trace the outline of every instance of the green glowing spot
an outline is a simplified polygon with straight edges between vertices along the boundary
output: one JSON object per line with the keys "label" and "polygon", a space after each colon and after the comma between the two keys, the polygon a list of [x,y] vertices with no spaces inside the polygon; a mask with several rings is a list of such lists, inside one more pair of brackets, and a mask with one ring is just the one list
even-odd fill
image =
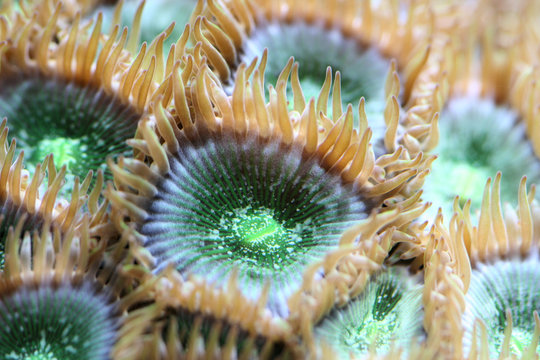
{"label": "green glowing spot", "polygon": [[533,340],[534,331],[517,327],[518,328],[514,327],[512,333],[510,345],[510,351],[513,353],[518,354],[520,357],[526,349]]}
{"label": "green glowing spot", "polygon": [[251,247],[255,244],[261,244],[264,246],[271,246],[277,243],[283,235],[285,231],[283,229],[275,220],[273,216],[264,211],[255,211],[249,215],[241,215],[233,219],[233,227],[236,233],[236,235],[240,237],[243,245]]}
{"label": "green glowing spot", "polygon": [[343,344],[348,347],[360,352],[367,351],[372,344],[378,347],[384,346],[388,344],[397,325],[398,316],[393,310],[399,300],[402,296],[395,283],[389,283],[385,282],[376,287],[375,296],[373,300],[371,312],[364,314],[363,318],[361,322],[349,322],[344,329],[343,338]]}
{"label": "green glowing spot", "polygon": [[388,350],[392,342],[407,348],[413,338],[422,337],[421,293],[421,286],[413,282],[410,275],[403,271],[389,270],[387,273],[383,273],[372,280],[362,294],[357,298],[351,301],[346,307],[336,309],[325,318],[322,323],[316,326],[315,332],[319,340],[326,341],[332,346],[343,356],[351,354],[358,355],[364,354],[374,347],[378,354],[383,353]]}
{"label": "green glowing spot", "polygon": [[274,212],[268,209],[262,208],[253,209],[252,207],[248,206],[223,215],[220,223],[221,227],[219,231],[219,235],[222,240],[231,250],[231,255],[233,253],[247,261],[260,266],[277,269],[283,265],[288,263],[292,253],[296,250],[300,251],[299,246],[302,240],[302,233],[304,230],[304,226],[297,226],[293,228],[288,228],[282,223],[276,220]]}
{"label": "green glowing spot", "polygon": [[77,161],[78,154],[82,152],[80,140],[76,139],[61,137],[51,139],[47,138],[40,141],[29,155],[28,160],[34,164],[38,163],[44,159],[47,155],[52,153],[54,155],[55,163],[58,167],[66,165],[69,170]]}
{"label": "green glowing spot", "polygon": [[374,345],[378,348],[383,347],[389,343],[391,333],[395,330],[397,315],[395,314],[389,314],[388,318],[386,318],[386,321],[378,320],[372,317],[365,318],[361,326],[355,328],[355,324],[349,324],[343,335],[343,345],[352,350],[360,353],[368,351],[370,346]]}
{"label": "green glowing spot", "polygon": [[456,195],[460,197],[460,205],[463,206],[468,199],[471,199],[473,206],[478,207],[481,205],[484,187],[487,179],[496,174],[491,174],[489,168],[475,166],[467,162],[447,161],[442,159],[435,161],[432,167],[432,174],[433,178],[429,180],[429,189],[433,195],[430,200],[437,204],[447,204],[450,209]]}

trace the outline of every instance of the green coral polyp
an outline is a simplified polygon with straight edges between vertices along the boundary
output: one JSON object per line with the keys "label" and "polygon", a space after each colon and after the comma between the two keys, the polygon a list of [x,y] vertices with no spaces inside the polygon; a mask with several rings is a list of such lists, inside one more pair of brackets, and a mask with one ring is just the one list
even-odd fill
{"label": "green coral polyp", "polygon": [[393,343],[403,346],[406,350],[414,340],[423,337],[422,320],[422,294],[421,287],[406,271],[391,269],[374,277],[360,296],[350,301],[345,307],[334,309],[320,324],[315,327],[315,335],[318,341],[325,341],[343,356],[351,354],[359,355],[368,353],[370,349],[375,349],[378,354],[385,353]]}
{"label": "green coral polyp", "polygon": [[154,257],[157,271],[164,269],[170,261],[182,272],[188,271],[222,280],[233,268],[238,267],[239,277],[247,287],[259,292],[267,280],[271,280],[273,292],[269,301],[270,306],[276,307],[289,285],[301,281],[301,269],[315,259],[322,258],[329,250],[337,247],[342,232],[355,221],[366,217],[367,205],[362,197],[349,186],[343,185],[340,178],[327,173],[314,160],[304,159],[298,148],[284,146],[278,142],[262,142],[252,137],[239,142],[233,138],[227,136],[218,140],[208,140],[201,144],[191,146],[185,145],[177,156],[169,158],[171,172],[157,185],[158,195],[149,202],[148,218],[139,231],[146,239],[144,245]]}
{"label": "green coral polyp", "polygon": [[510,345],[510,352],[517,354],[523,354],[534,338],[533,337],[534,328],[532,329],[524,329],[517,327],[519,328],[513,328]]}
{"label": "green coral polyp", "polygon": [[283,236],[285,231],[284,231],[282,226],[276,222],[272,214],[267,211],[261,210],[258,211],[249,209],[247,213],[238,214],[233,220],[233,230],[236,236],[244,246],[251,247],[251,244],[261,244],[265,247],[270,247],[278,242]]}
{"label": "green coral polyp", "polygon": [[462,207],[469,198],[477,209],[481,205],[483,190],[486,181],[490,176],[494,176],[487,167],[477,167],[468,163],[453,161],[446,161],[442,159],[435,161],[432,167],[433,178],[428,180],[430,183],[429,188],[433,193],[434,196],[429,199],[437,200],[436,204],[445,204],[450,208],[456,195],[460,197],[460,204]]}
{"label": "green coral polyp", "polygon": [[79,287],[73,287],[68,284],[62,284],[58,287],[48,286],[41,286],[37,288],[26,287],[0,300],[0,358],[5,359],[55,359],[69,360],[108,359],[116,337],[116,330],[119,325],[118,316],[114,306],[110,305],[106,296],[96,294],[91,285],[86,283]]}
{"label": "green coral polyp", "polygon": [[[524,260],[516,259],[501,260],[488,264],[480,264],[472,271],[471,282],[465,299],[467,304],[462,320],[464,328],[464,342],[465,354],[469,351],[473,343],[472,333],[476,319],[481,319],[487,327],[490,357],[496,357],[501,351],[508,322],[506,311],[510,309],[512,321],[512,332],[510,338],[510,352],[520,357],[533,341],[535,329],[534,311],[540,311],[540,273],[538,269],[538,256],[532,256]],[[480,336],[478,332],[477,344],[480,343]],[[540,351],[538,346],[536,352]]]}
{"label": "green coral polyp", "polygon": [[[509,108],[498,105],[492,100],[472,97],[452,99],[442,113],[439,123],[441,138],[435,152],[439,154],[432,167],[432,174],[426,178],[424,189],[425,198],[443,205],[443,212],[450,217],[454,197],[459,194],[462,205],[467,199],[471,199],[473,208],[478,210],[481,204],[484,186],[488,177],[493,177],[500,170],[504,176],[501,185],[501,200],[513,202],[522,176],[526,174],[530,183],[537,183],[540,179],[540,166],[526,137],[523,125],[518,123],[517,114]],[[437,211],[437,207],[433,207],[432,212]]]}
{"label": "green coral polyp", "polygon": [[[4,79],[1,83],[0,98],[0,117],[7,117],[11,136],[17,140],[18,148],[25,151],[26,167],[32,172],[48,153],[52,153],[57,166],[67,165],[67,182],[72,182],[74,176],[85,177],[89,171],[103,170],[107,179],[111,177],[105,163],[106,156],[129,155],[129,147],[124,141],[134,135],[138,116],[136,110],[102,91],[89,86],[82,86],[55,78],[47,78],[43,76]],[[72,189],[69,183],[65,188]]]}

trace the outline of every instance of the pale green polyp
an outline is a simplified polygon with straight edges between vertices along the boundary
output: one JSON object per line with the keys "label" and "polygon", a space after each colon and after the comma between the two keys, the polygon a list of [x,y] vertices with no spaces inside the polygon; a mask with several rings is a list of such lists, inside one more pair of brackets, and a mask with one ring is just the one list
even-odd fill
{"label": "pale green polyp", "polygon": [[374,349],[378,355],[386,353],[393,344],[405,350],[409,348],[412,342],[422,337],[422,287],[416,283],[415,277],[403,270],[390,269],[372,278],[363,293],[358,297],[351,300],[344,308],[336,308],[319,324],[315,328],[315,334],[317,341],[324,342],[333,347],[336,352],[340,354],[340,358],[347,358],[350,354],[360,356]]}
{"label": "pale green polyp", "polygon": [[55,138],[47,138],[39,141],[35,148],[28,155],[28,161],[26,167],[33,175],[35,172],[35,165],[42,162],[45,157],[52,154],[56,169],[58,170],[65,165],[67,169],[67,174],[63,188],[68,193],[70,193],[74,184],[74,177],[72,173],[82,155],[87,150],[83,148],[85,145],[81,143],[80,139],[76,138],[57,137]]}
{"label": "pale green polyp", "polygon": [[376,320],[371,314],[365,317],[360,327],[351,322],[343,335],[343,344],[357,352],[367,352],[370,346],[374,345],[379,348],[386,348],[391,339],[393,331],[397,325],[397,315],[394,313],[390,313],[381,321]]}
{"label": "pale green polyp", "polygon": [[464,162],[440,160],[435,161],[432,167],[432,177],[429,181],[428,191],[430,191],[430,200],[437,204],[446,204],[444,211],[451,210],[455,196],[459,196],[461,207],[470,198],[473,208],[479,208],[481,204],[485,185],[487,180],[491,176],[495,176],[495,173],[491,174],[488,168],[477,166]]}
{"label": "pale green polyp", "polygon": [[58,284],[23,285],[10,295],[4,294],[0,297],[0,359],[13,360],[90,360],[107,359],[116,341],[120,315],[117,306],[105,288],[99,289],[100,285],[96,282],[84,280],[79,286],[72,286],[69,281]]}
{"label": "pale green polyp", "polygon": [[[348,104],[353,105],[353,117],[358,125],[358,105],[361,98],[365,98],[365,111],[373,132],[372,143],[376,152],[387,153],[378,146],[384,137],[386,127],[383,114],[386,104],[385,85],[387,74],[390,67],[390,60],[381,55],[376,48],[361,46],[354,38],[345,36],[339,30],[326,28],[316,23],[305,23],[300,20],[292,23],[280,22],[272,22],[255,28],[246,39],[239,60],[248,64],[263,53],[264,49],[269,49],[265,74],[265,83],[276,87],[279,76],[292,55],[299,65],[298,72],[302,92],[306,101],[318,98],[324,83],[328,65],[332,70],[332,88],[334,84],[337,70],[341,75],[341,92],[342,108],[345,113]],[[330,97],[325,113],[336,121],[332,113],[332,101]],[[287,91],[290,106],[294,104],[290,82]],[[226,91],[232,91],[231,85]]]}
{"label": "pale green polyp", "polygon": [[[476,265],[472,272],[471,282],[465,298],[466,306],[462,319],[464,334],[464,353],[468,354],[475,341],[477,346],[481,343],[481,333],[474,339],[472,335],[475,322],[479,319],[483,321],[487,330],[489,352],[490,358],[497,358],[500,354],[505,337],[505,331],[508,325],[505,311],[510,310],[512,317],[512,332],[510,338],[510,354],[521,358],[532,342],[535,329],[534,311],[540,311],[540,272],[538,268],[538,256],[535,254],[527,258],[512,258],[505,260],[498,260],[488,264],[481,263]],[[535,352],[540,353],[540,348]]]}
{"label": "pale green polyp", "polygon": [[526,136],[524,125],[519,119],[518,114],[509,107],[499,105],[492,99],[467,96],[452,98],[443,110],[439,123],[440,140],[438,146],[432,151],[439,157],[433,162],[431,173],[426,179],[424,186],[424,198],[439,206],[433,206],[423,215],[423,219],[433,221],[440,205],[445,219],[450,219],[453,213],[453,203],[456,196],[460,196],[460,206],[464,205],[467,200],[471,199],[471,213],[474,217],[481,206],[485,186],[488,178],[494,178],[498,172],[502,172],[502,180],[500,184],[500,196],[502,202],[515,203],[521,177],[526,174],[529,184],[536,183],[540,180],[540,165]]}

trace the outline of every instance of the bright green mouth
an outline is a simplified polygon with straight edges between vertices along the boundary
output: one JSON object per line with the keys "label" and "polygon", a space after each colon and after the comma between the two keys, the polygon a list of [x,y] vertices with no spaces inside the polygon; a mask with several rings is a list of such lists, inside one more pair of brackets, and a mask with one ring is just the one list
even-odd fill
{"label": "bright green mouth", "polygon": [[283,222],[277,221],[272,210],[262,208],[254,209],[247,207],[233,212],[230,217],[228,216],[223,217],[221,223],[220,236],[229,246],[237,251],[247,260],[253,261],[261,265],[278,269],[282,263],[286,263],[291,254],[302,240],[302,232],[300,227],[292,228],[285,227]]}
{"label": "bright green mouth", "polygon": [[28,161],[32,164],[36,164],[43,160],[48,155],[52,153],[56,163],[66,165],[69,172],[74,167],[77,161],[77,155],[82,152],[87,150],[85,146],[81,146],[79,139],[75,139],[62,137],[50,139],[44,139],[38,142],[33,150],[27,157]]}

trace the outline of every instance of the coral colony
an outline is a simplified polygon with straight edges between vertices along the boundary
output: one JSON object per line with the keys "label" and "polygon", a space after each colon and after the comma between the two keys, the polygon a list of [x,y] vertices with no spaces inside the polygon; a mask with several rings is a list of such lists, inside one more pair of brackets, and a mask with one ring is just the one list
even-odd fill
{"label": "coral colony", "polygon": [[5,0],[0,3],[0,359],[425,359],[538,359],[540,355],[540,208],[535,191],[540,179],[540,93],[537,86],[540,2],[521,0],[379,0]]}

